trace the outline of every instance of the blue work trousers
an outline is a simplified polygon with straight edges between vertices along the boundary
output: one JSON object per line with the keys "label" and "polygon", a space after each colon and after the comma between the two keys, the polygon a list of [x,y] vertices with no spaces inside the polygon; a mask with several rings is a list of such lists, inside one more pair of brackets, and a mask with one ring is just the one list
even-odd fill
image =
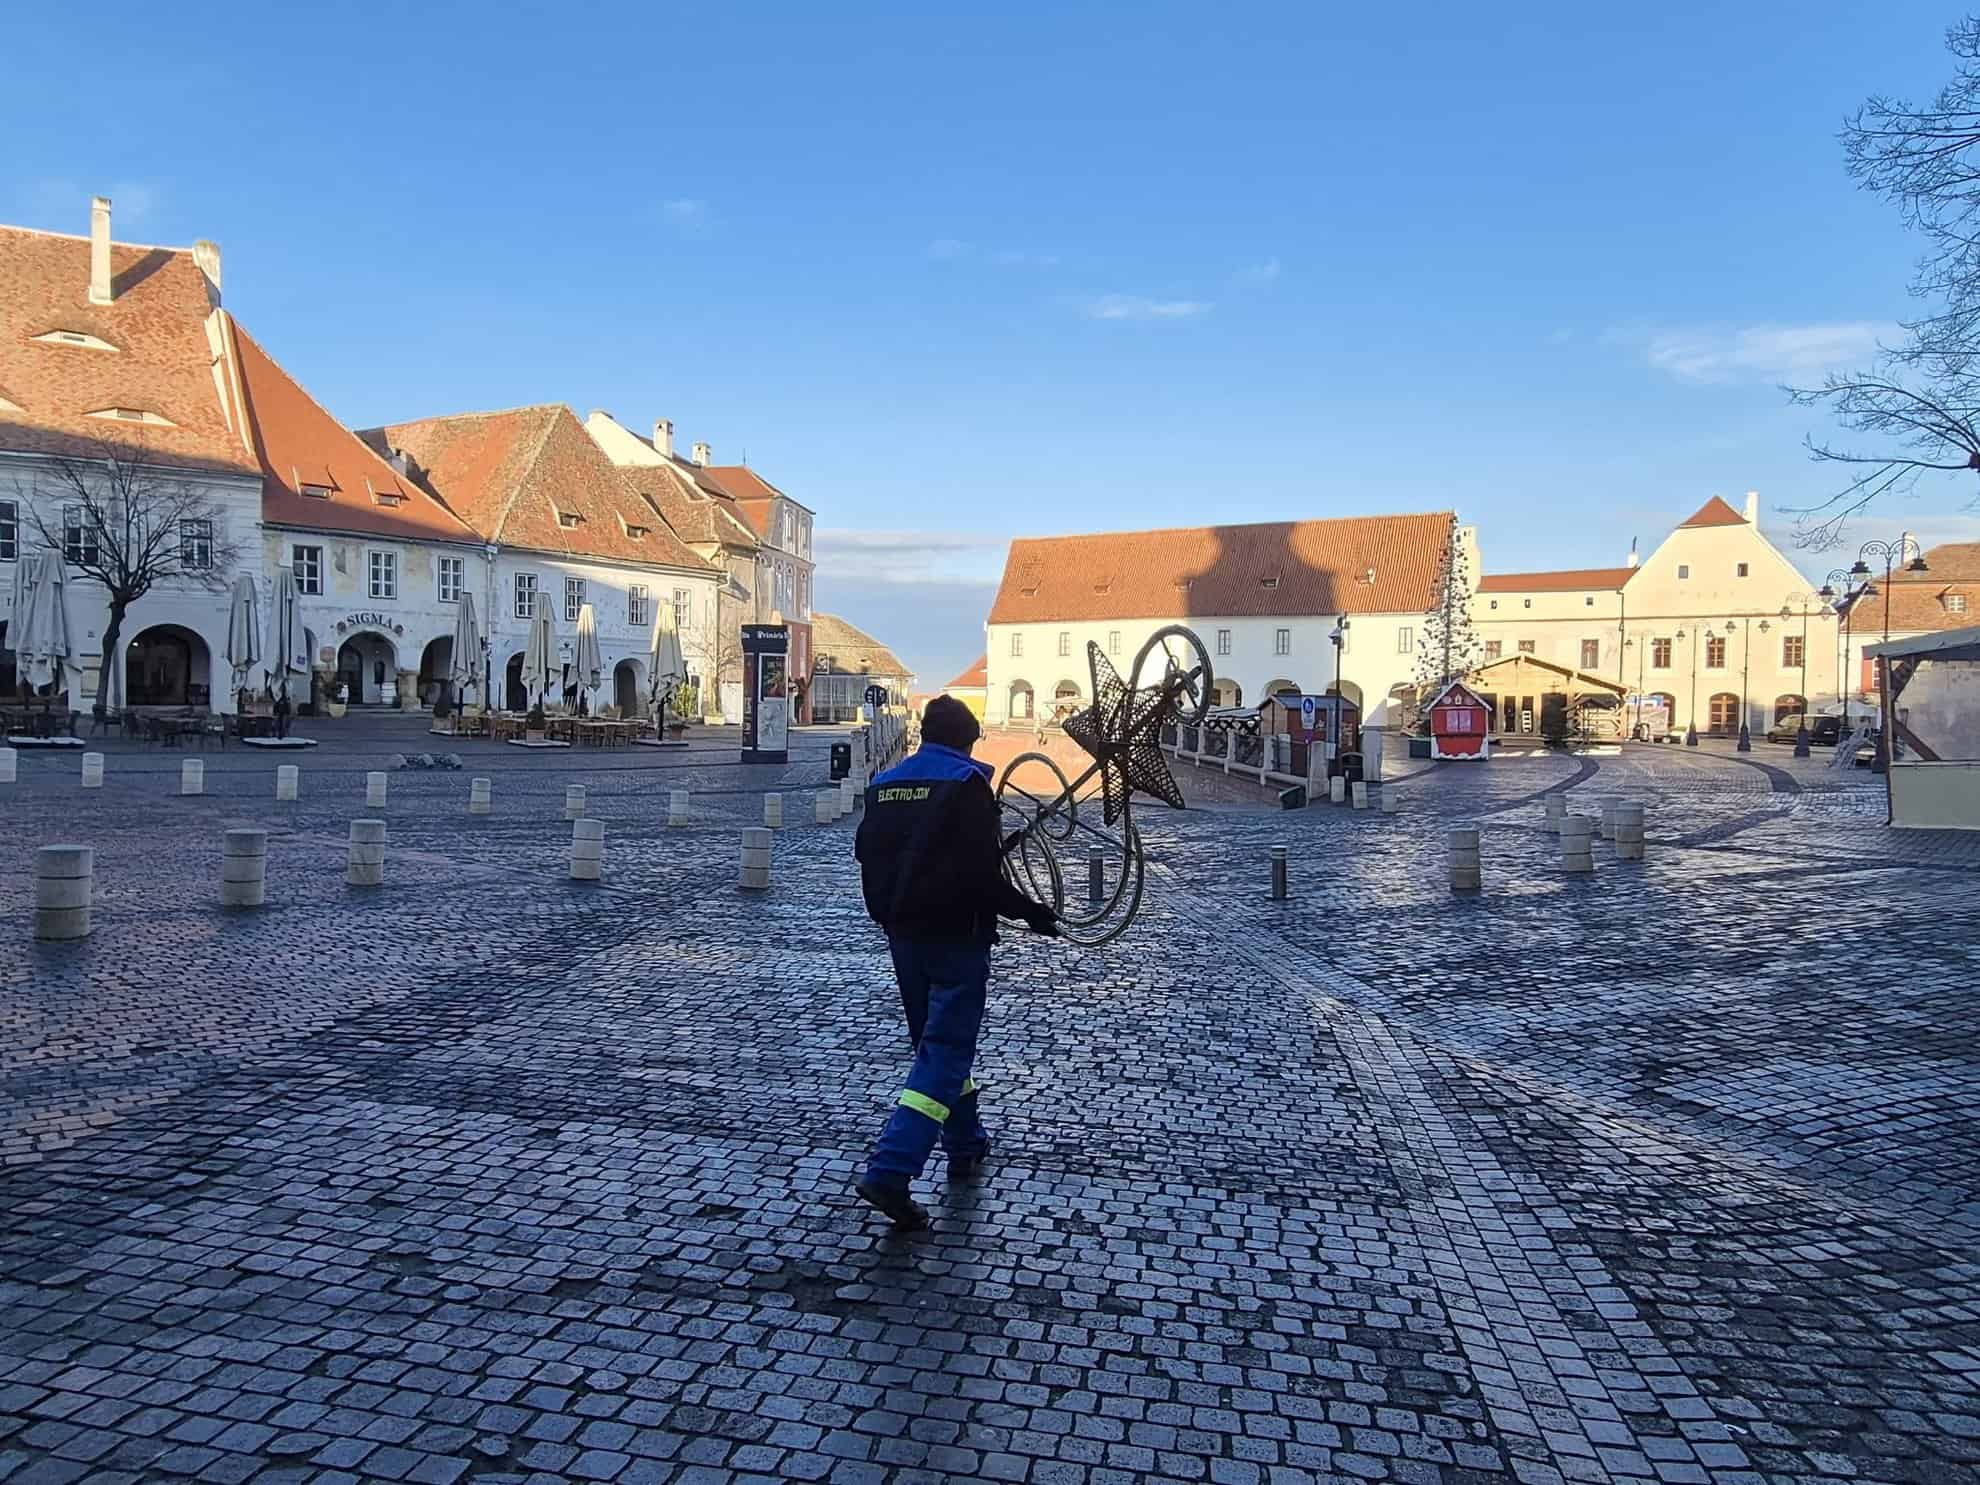
{"label": "blue work trousers", "polygon": [[989,971],[989,948],[960,943],[890,937],[890,948],[914,1052],[913,1066],[868,1164],[867,1181],[903,1188],[921,1173],[937,1141],[951,1159],[981,1156],[989,1144],[978,1114],[976,1089],[971,1073],[984,1012]]}

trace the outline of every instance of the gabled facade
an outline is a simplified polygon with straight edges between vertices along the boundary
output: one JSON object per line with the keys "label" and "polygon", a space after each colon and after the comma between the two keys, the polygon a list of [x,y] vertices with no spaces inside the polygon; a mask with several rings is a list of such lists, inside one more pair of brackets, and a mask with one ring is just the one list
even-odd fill
{"label": "gabled facade", "polygon": [[1884,641],[1911,639],[1963,628],[1980,621],[1980,542],[1944,543],[1924,551],[1925,572],[1910,572],[1905,564],[1896,565],[1887,583],[1884,573],[1878,570],[1858,588],[1844,605],[1845,682],[1865,709],[1878,702],[1879,668],[1865,653],[1867,647]]}
{"label": "gabled facade", "polygon": [[1444,512],[1014,540],[987,626],[987,722],[1020,726],[1091,704],[1087,642],[1094,641],[1126,680],[1141,646],[1165,624],[1187,623],[1209,651],[1220,705],[1255,704],[1282,690],[1320,695],[1335,689],[1338,662],[1332,636],[1342,615],[1350,620],[1338,658],[1340,686],[1371,728],[1391,725],[1391,691],[1413,678],[1424,614],[1432,605],[1446,540],[1475,545],[1474,533]]}
{"label": "gabled facade", "polygon": [[[1731,737],[1744,721],[1753,733],[1762,733],[1781,715],[1835,711],[1839,632],[1834,615],[1803,575],[1758,529],[1758,495],[1748,494],[1743,513],[1715,495],[1670,533],[1639,565],[1587,570],[1487,574],[1478,585],[1471,617],[1483,646],[1482,665],[1521,653],[1664,701],[1677,729]],[[1539,696],[1500,695],[1499,731],[1540,730]]]}
{"label": "gabled facade", "polygon": [[896,699],[905,699],[913,687],[914,675],[893,651],[875,637],[833,614],[815,613],[811,627],[816,646],[812,684],[814,720],[821,722],[844,722],[858,719],[868,686],[881,685]]}

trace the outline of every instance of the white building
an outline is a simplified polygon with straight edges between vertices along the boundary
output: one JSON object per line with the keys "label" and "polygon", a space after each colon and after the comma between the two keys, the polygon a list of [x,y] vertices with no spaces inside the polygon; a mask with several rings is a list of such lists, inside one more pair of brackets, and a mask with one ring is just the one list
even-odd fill
{"label": "white building", "polygon": [[[693,656],[708,651],[719,573],[684,545],[664,517],[604,455],[568,406],[550,404],[495,412],[465,414],[391,425],[359,435],[376,451],[397,464],[481,539],[480,561],[462,571],[460,580],[476,584],[497,703],[517,708],[522,702],[521,664],[529,624],[539,605],[548,604],[558,639],[569,657],[580,609],[590,602],[597,622],[604,681],[599,703],[637,712],[644,698],[655,604],[672,603],[693,685],[700,683]],[[408,598],[424,603],[428,585],[422,573]],[[423,650],[399,652],[402,672],[410,658]]]}
{"label": "white building", "polygon": [[[1016,725],[1086,705],[1092,700],[1086,644],[1095,641],[1125,680],[1143,642],[1164,625],[1183,623],[1194,630],[1209,652],[1221,704],[1255,704],[1283,690],[1318,695],[1336,690],[1361,707],[1365,726],[1392,726],[1391,691],[1414,680],[1423,616],[1433,605],[1443,552],[1454,531],[1460,544],[1475,546],[1474,533],[1445,512],[1014,540],[987,627],[986,721]],[[1331,638],[1344,615],[1348,621],[1340,647]]]}
{"label": "white building", "polygon": [[[106,460],[134,472],[137,514],[145,517],[188,495],[204,515],[181,521],[166,578],[131,604],[116,638],[114,700],[232,708],[231,679],[224,662],[228,586],[238,571],[256,569],[262,477],[228,315],[221,307],[221,261],[218,247],[164,248],[111,242],[111,202],[95,199],[87,238],[0,226],[0,541],[0,588],[12,588],[15,562],[45,546],[41,532],[57,535],[67,567],[66,605],[75,662],[64,677],[69,706],[84,710],[96,701],[109,616],[106,591],[82,571],[100,542],[63,470],[82,470],[96,503],[106,500]],[[14,690],[13,655],[0,639],[0,686]],[[230,549],[239,555],[233,567],[221,560]]]}

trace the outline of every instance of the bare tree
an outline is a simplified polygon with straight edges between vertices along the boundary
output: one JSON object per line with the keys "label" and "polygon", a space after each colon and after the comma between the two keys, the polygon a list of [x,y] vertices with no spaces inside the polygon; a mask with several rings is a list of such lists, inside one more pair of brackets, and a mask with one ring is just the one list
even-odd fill
{"label": "bare tree", "polygon": [[241,546],[231,536],[224,508],[199,485],[181,473],[150,463],[143,440],[123,444],[99,437],[91,455],[53,457],[39,469],[33,488],[14,485],[38,542],[83,577],[103,587],[108,608],[95,708],[100,713],[107,707],[112,668],[117,662],[122,628],[129,608],[163,582],[219,593],[226,591],[241,560]]}
{"label": "bare tree", "polygon": [[1820,387],[1786,389],[1797,405],[1827,407],[1844,428],[1865,438],[1864,445],[1847,447],[1811,438],[1808,445],[1815,460],[1853,466],[1851,478],[1832,495],[1800,511],[1799,541],[1810,546],[1832,545],[1849,519],[1887,493],[1907,491],[1929,472],[1980,471],[1980,18],[1969,17],[1949,28],[1946,47],[1959,62],[1951,79],[1925,107],[1878,95],[1848,121],[1841,136],[1850,173],[1862,186],[1897,205],[1903,223],[1928,244],[1910,285],[1913,295],[1931,304],[1929,312],[1903,324],[1899,343],[1882,348],[1873,373],[1831,375]]}

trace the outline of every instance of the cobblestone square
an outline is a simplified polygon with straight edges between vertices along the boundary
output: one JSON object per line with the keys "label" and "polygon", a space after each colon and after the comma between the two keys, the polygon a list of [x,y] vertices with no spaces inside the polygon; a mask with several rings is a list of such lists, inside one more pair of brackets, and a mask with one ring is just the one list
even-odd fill
{"label": "cobblestone square", "polygon": [[[112,746],[102,790],[82,790],[75,756],[21,753],[0,854],[0,1481],[827,1481],[1198,1482],[1951,1482],[1980,1478],[1980,1087],[1972,998],[1980,963],[1980,840],[1887,832],[1876,782],[1760,751],[1657,749],[1428,768],[1392,782],[1401,810],[1269,812],[1184,769],[1197,809],[1145,812],[1151,879],[1142,921],[1101,951],[1007,936],[977,1070],[996,1155],[978,1186],[924,1185],[933,1231],[889,1236],[848,1190],[908,1060],[884,947],[860,910],[850,822],[813,824],[829,735],[798,733],[789,767],[742,770],[730,734],[665,751],[539,755],[466,744],[463,770],[392,772],[384,811],[366,809],[365,775],[387,751],[451,745],[408,732],[284,757],[208,752],[204,795],[179,798],[177,755]],[[1647,804],[1647,858],[1564,878],[1543,808],[1559,792],[1581,811],[1620,793]],[[33,849],[60,840],[95,847],[95,933],[76,945],[31,940]],[[268,906],[218,907],[221,831],[268,829]],[[737,843],[768,789],[790,790],[768,894],[736,891]],[[604,882],[568,880],[567,783],[606,829]],[[344,885],[348,822],[388,821],[385,886]],[[1479,824],[1486,890],[1459,898],[1444,883],[1444,831]],[[1266,901],[1266,855],[1289,845],[1293,898]],[[301,764],[299,799],[274,800],[275,767]],[[692,789],[690,824],[668,828],[668,789]],[[466,812],[473,776],[493,779],[492,813]]]}

